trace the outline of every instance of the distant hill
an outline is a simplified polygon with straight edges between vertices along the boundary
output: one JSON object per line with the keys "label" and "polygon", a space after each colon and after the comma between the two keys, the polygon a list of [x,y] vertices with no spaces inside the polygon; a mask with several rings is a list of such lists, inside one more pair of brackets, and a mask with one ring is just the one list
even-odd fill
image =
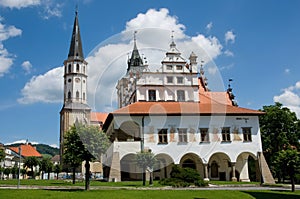
{"label": "distant hill", "polygon": [[35,145],[38,152],[42,154],[47,154],[52,156],[60,154],[59,153],[59,149],[57,148],[55,148],[45,144],[39,144]]}
{"label": "distant hill", "polygon": [[[48,156],[47,155],[52,157],[59,154],[59,149],[54,147],[48,146],[50,145],[42,144],[36,144],[31,146],[37,147],[36,148],[36,149],[40,154],[44,155]],[[11,145],[5,145],[8,147],[13,146],[15,147],[21,145],[19,144],[13,144]]]}

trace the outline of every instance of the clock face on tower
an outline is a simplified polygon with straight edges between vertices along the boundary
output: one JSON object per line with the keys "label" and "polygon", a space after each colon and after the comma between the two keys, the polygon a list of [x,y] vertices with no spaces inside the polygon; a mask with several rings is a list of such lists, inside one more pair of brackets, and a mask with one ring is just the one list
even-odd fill
{"label": "clock face on tower", "polygon": [[80,82],[80,78],[76,78],[75,81],[77,83],[79,83]]}

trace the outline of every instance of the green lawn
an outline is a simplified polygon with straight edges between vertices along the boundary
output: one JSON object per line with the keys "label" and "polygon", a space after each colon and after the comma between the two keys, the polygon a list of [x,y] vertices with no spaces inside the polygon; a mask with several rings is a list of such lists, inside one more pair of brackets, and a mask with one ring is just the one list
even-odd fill
{"label": "green lawn", "polygon": [[0,198],[22,198],[26,199],[37,198],[61,198],[65,199],[72,198],[99,198],[103,199],[107,198],[112,199],[136,199],[140,198],[145,199],[159,198],[170,199],[202,199],[206,198],[208,199],[212,198],[233,199],[248,199],[252,198],[261,199],[274,199],[296,199],[300,198],[300,191],[293,193],[289,192],[267,191],[235,191],[213,190],[121,190],[93,190],[89,191],[75,190],[66,190],[62,191],[52,190],[6,190],[0,190]]}

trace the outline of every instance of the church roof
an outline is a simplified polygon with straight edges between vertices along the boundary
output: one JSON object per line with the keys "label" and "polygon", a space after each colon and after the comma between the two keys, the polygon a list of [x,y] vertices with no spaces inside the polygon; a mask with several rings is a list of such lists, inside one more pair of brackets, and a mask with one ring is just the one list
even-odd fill
{"label": "church roof", "polygon": [[[37,157],[42,157],[42,155],[30,144],[26,144],[24,145],[20,145],[21,147],[21,155],[24,157],[34,156]],[[19,152],[19,147],[9,147],[9,149],[10,149],[16,153],[18,154]]]}
{"label": "church roof", "polygon": [[143,64],[143,61],[139,53],[136,43],[136,31],[134,34],[134,47],[132,52],[131,57],[128,61],[128,67],[127,71],[129,71],[131,67],[140,66],[144,65]]}
{"label": "church roof", "polygon": [[78,110],[87,110],[87,111],[91,109],[87,104],[80,103],[76,102],[65,102],[63,106],[63,109]]}
{"label": "church roof", "polygon": [[68,56],[68,60],[78,60],[83,61],[84,59],[84,57],[82,47],[82,43],[80,33],[80,31],[78,19],[78,13],[76,10],[76,14],[74,22],[72,35],[69,52]]}

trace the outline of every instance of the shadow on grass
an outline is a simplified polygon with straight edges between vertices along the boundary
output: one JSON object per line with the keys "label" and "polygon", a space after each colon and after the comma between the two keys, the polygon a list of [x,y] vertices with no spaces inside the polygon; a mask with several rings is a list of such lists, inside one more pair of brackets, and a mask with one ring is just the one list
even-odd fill
{"label": "shadow on grass", "polygon": [[63,188],[61,189],[44,189],[42,190],[52,191],[67,192],[83,192],[86,190],[82,189],[70,189],[64,188],[66,189]]}
{"label": "shadow on grass", "polygon": [[[257,199],[265,199],[269,198],[276,199],[298,199],[300,198],[299,194],[293,194],[293,192],[285,191],[272,191],[268,192],[252,191],[241,191],[252,196]],[[280,193],[281,192],[283,193]]]}

